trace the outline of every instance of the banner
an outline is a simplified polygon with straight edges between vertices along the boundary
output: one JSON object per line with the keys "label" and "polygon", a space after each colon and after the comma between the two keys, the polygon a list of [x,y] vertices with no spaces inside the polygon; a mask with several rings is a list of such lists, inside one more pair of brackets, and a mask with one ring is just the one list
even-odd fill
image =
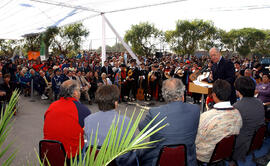
{"label": "banner", "polygon": [[40,55],[40,52],[33,51],[29,51],[28,54],[28,60],[32,60],[32,59],[36,60]]}
{"label": "banner", "polygon": [[41,42],[40,51],[40,57],[41,61],[45,61],[46,60],[45,53],[45,45],[43,41]]}

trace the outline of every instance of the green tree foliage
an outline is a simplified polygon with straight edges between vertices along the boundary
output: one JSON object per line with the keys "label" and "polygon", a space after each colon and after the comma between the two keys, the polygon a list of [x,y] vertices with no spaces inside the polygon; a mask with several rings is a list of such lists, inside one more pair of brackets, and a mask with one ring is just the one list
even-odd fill
{"label": "green tree foliage", "polygon": [[190,21],[186,20],[178,20],[176,24],[176,29],[171,31],[166,31],[165,34],[165,38],[168,43],[173,51],[178,54],[186,55],[190,56],[191,55],[197,50],[199,42],[202,42],[203,47],[207,48],[211,46],[208,46],[214,43],[209,42],[209,41],[212,37],[214,41],[214,36],[212,36],[216,33],[216,29],[213,24],[213,23],[209,21],[197,20]]}
{"label": "green tree foliage", "polygon": [[157,46],[162,35],[162,32],[156,28],[155,27],[154,25],[147,22],[144,22],[136,25],[132,25],[130,30],[127,31],[125,35],[124,39],[127,43],[131,45],[132,50],[139,56],[153,56],[156,50],[156,46]]}
{"label": "green tree foliage", "polygon": [[226,48],[224,49],[230,50],[234,52],[236,47],[236,43],[234,43],[234,41],[230,34],[227,32],[223,30],[220,31],[221,43],[223,43],[223,48]]}
{"label": "green tree foliage", "polygon": [[89,34],[89,33],[82,23],[77,23],[75,24],[71,24],[67,26],[63,27],[60,28],[58,36],[56,36],[54,41],[53,42],[53,50],[58,54],[62,54],[66,55],[71,51],[75,51],[75,52],[79,51],[82,41],[83,37],[87,37]]}
{"label": "green tree foliage", "polygon": [[8,40],[0,39],[0,56],[5,56],[12,57],[13,53],[16,49],[16,48],[20,47],[20,41],[12,40]]}
{"label": "green tree foliage", "polygon": [[28,34],[24,36],[24,43],[23,47],[25,51],[25,52],[32,51],[39,51],[40,49],[41,35],[37,33],[33,34]]}
{"label": "green tree foliage", "polygon": [[259,40],[256,45],[254,49],[254,52],[255,54],[264,55],[270,56],[270,30],[266,30],[264,31],[265,35],[266,35],[264,40]]}
{"label": "green tree foliage", "polygon": [[59,28],[57,27],[49,27],[42,35],[42,39],[45,45],[45,55],[48,56],[49,50],[50,45],[51,45],[54,40],[56,36],[59,32]]}
{"label": "green tree foliage", "polygon": [[225,44],[222,42],[222,38],[224,34],[225,33],[226,33],[225,31],[221,29],[217,29],[213,27],[211,28],[211,32],[203,39],[199,41],[199,45],[200,49],[202,49],[208,51],[212,48],[214,47],[218,48],[222,49],[221,50],[225,48]]}
{"label": "green tree foliage", "polygon": [[[116,43],[116,44],[112,46],[106,45],[106,52],[122,52],[126,51],[125,47],[120,43]],[[101,53],[102,48],[100,46],[96,51],[97,53]]]}
{"label": "green tree foliage", "polygon": [[254,53],[256,49],[254,48],[258,47],[258,45],[259,43],[264,41],[266,37],[266,33],[263,31],[258,29],[252,28],[245,28],[241,29],[235,30],[231,30],[228,34],[231,39],[233,44],[236,48],[236,50],[240,55],[245,56],[246,56],[251,53]]}

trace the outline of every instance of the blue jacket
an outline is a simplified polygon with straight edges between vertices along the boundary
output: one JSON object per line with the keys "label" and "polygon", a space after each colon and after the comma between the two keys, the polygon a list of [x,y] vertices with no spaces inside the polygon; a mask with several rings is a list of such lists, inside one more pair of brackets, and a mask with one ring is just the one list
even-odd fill
{"label": "blue jacket", "polygon": [[141,154],[140,160],[142,165],[149,166],[155,166],[159,155],[160,149],[165,145],[185,144],[187,148],[187,165],[193,166],[197,166],[196,154],[196,150],[195,141],[197,133],[200,115],[200,108],[196,105],[185,103],[178,101],[176,101],[162,106],[150,109],[144,120],[140,122],[139,126],[139,130],[142,130],[159,112],[159,115],[151,126],[158,122],[165,117],[168,117],[160,124],[163,125],[167,123],[170,124],[150,137],[150,141],[158,140],[163,138],[165,140],[158,142],[153,145],[155,148],[148,149],[144,149]]}

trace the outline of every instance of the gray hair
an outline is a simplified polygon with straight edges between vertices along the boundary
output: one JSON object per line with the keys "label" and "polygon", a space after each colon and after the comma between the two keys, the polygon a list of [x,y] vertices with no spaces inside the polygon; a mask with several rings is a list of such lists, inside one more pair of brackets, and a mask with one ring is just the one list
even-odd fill
{"label": "gray hair", "polygon": [[165,101],[170,102],[177,101],[181,99],[184,95],[185,86],[184,85],[180,79],[175,78],[171,78],[164,81],[163,80],[162,91],[162,95],[165,100]]}
{"label": "gray hair", "polygon": [[59,97],[63,97],[65,98],[70,97],[74,97],[73,95],[75,90],[79,88],[79,87],[76,81],[74,80],[67,80],[71,82],[68,84],[64,84],[65,82],[61,84],[60,88]]}
{"label": "gray hair", "polygon": [[220,49],[216,47],[213,47],[209,50],[215,50],[216,52],[220,52],[221,50]]}

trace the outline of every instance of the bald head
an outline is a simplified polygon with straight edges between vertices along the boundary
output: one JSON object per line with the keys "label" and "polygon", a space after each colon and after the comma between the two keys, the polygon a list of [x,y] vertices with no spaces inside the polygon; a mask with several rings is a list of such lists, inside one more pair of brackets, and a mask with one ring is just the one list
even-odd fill
{"label": "bald head", "polygon": [[214,63],[218,63],[221,57],[221,53],[220,52],[217,48],[214,47],[210,49],[209,54],[212,62]]}

